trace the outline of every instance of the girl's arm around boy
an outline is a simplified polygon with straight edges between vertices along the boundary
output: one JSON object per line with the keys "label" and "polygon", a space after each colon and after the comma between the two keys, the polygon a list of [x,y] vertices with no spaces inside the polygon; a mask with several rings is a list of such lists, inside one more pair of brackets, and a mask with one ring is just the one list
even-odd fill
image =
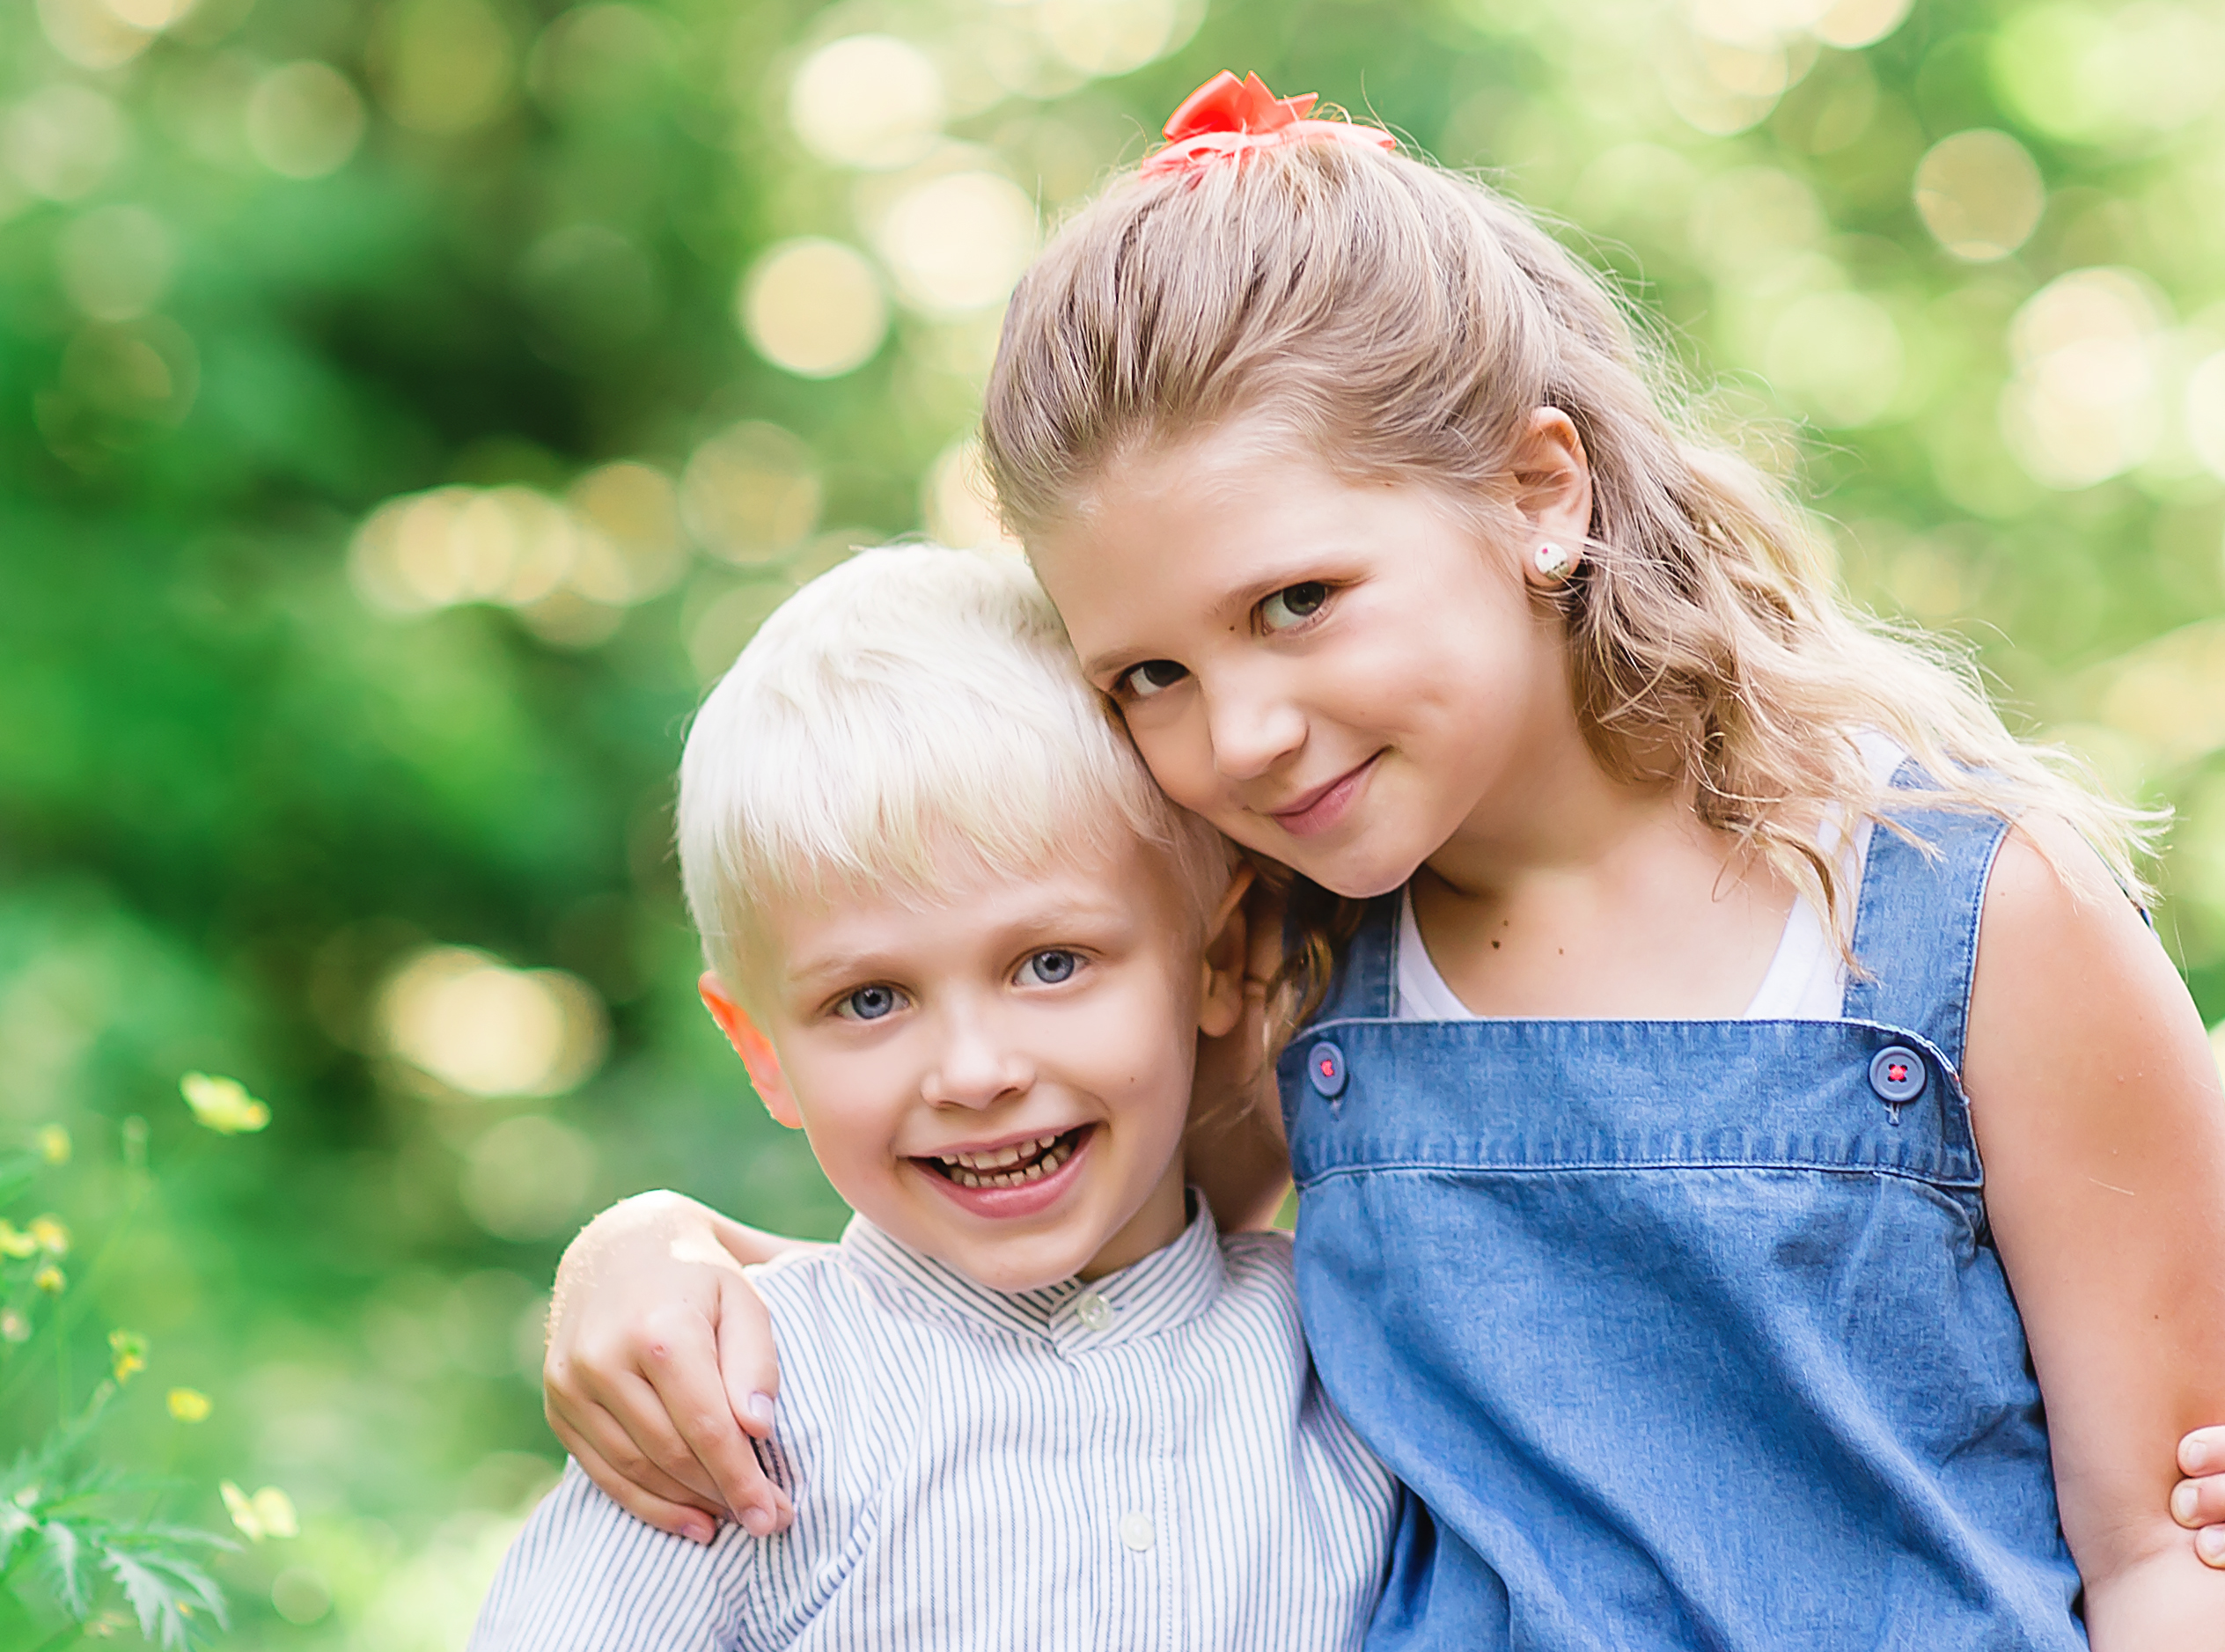
{"label": "girl's arm around boy", "polygon": [[2094,1645],[2107,1648],[2225,1646],[2225,1573],[2199,1565],[2171,1506],[2179,1435],[2225,1414],[2225,1207],[2202,1192],[2225,1184],[2225,1105],[2218,1067],[2170,958],[2082,841],[2065,827],[2031,820],[2006,841],[1991,879],[1972,1008],[1966,1083],[1985,1164],[1987,1220],[2016,1288],[2035,1364],[2043,1374],[2062,1524],[2085,1585],[2085,1620]]}

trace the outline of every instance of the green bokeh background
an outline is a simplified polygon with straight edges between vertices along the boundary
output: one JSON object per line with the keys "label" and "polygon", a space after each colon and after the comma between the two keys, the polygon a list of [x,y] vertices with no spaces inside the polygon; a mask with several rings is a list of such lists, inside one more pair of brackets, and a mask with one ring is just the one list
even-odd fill
{"label": "green bokeh background", "polygon": [[[673,1186],[767,1224],[830,1236],[843,1214],[800,1144],[766,1120],[693,995],[696,960],[669,854],[671,776],[693,701],[772,599],[853,543],[966,525],[953,489],[995,323],[995,246],[951,271],[902,229],[906,192],[953,174],[1005,178],[1046,222],[1146,141],[1177,99],[1223,65],[1372,114],[1450,165],[1487,168],[1650,308],[1713,406],[1818,502],[1857,602],[1966,640],[2020,724],[2067,739],[2124,791],[2178,806],[2159,921],[2211,1021],[2225,1009],[2225,4],[1845,1],[1175,0],[669,0],[566,9],[547,0],[18,0],[0,12],[0,1132],[66,1124],[78,1156],[43,1194],[92,1233],[114,1214],[120,1121],[148,1118],[159,1190],[95,1290],[84,1361],[118,1323],[151,1339],[122,1446],[183,1478],[182,1513],[221,1524],[216,1480],[286,1489],[304,1532],[224,1560],[242,1646],[458,1646],[495,1556],[557,1457],[538,1413],[534,1341],[555,1253],[586,1213],[628,1191]],[[811,378],[775,366],[740,324],[737,294],[767,253],[801,235],[851,247],[886,298],[886,335],[854,370]],[[816,49],[874,33],[908,43],[942,85],[943,115],[851,167],[806,147],[789,93]],[[448,1039],[519,1039],[517,1006],[569,1015],[569,1045],[519,1083],[411,1060]],[[195,1128],[176,1091],[182,1071],[233,1074],[273,1107],[268,1131],[226,1141]],[[467,576],[393,548],[478,500],[512,562]],[[488,991],[430,1034],[408,1032],[396,974],[434,949]],[[1939,142],[1979,128],[2007,135],[1964,165],[1918,170]],[[181,1384],[215,1399],[208,1422],[172,1423],[158,1396]],[[518,522],[572,547],[529,577]],[[44,1425],[43,1398],[16,1395],[0,1448]],[[618,474],[638,508],[613,518],[591,484]],[[388,502],[451,487],[415,518]]]}

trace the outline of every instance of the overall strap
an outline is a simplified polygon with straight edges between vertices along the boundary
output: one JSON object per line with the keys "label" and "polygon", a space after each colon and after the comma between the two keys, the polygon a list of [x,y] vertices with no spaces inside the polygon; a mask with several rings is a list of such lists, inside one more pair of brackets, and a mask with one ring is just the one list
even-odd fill
{"label": "overall strap", "polygon": [[[1396,1018],[1398,1010],[1396,947],[1402,891],[1371,899],[1357,934],[1343,950],[1329,989],[1313,1020],[1317,1022],[1349,1019]],[[1286,932],[1286,944],[1295,941],[1295,935]]]}
{"label": "overall strap", "polygon": [[[1861,967],[1850,980],[1844,1003],[1844,1017],[1916,1032],[1961,1068],[1984,899],[1991,870],[2009,824],[1996,815],[1946,809],[1894,805],[1889,797],[1884,811],[1889,819],[1920,841],[1913,844],[1891,826],[1879,823],[1871,829],[1855,923],[1853,946]],[[1891,788],[1897,791],[1921,788],[1927,778],[1912,759],[1895,773]]]}

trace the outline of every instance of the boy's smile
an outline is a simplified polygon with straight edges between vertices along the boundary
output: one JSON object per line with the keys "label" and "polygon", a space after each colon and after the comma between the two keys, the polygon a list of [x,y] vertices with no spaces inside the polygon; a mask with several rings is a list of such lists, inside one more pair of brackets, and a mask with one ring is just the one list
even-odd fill
{"label": "boy's smile", "polygon": [[1083,848],[1035,875],[980,874],[948,897],[843,891],[777,903],[767,916],[769,968],[747,1014],[708,975],[703,995],[747,1061],[760,1097],[780,1121],[804,1128],[830,1180],[850,1205],[892,1236],[999,1290],[1021,1290],[1120,1268],[1173,1240],[1186,1221],[1180,1146],[1199,1032],[1232,1025],[1237,1001],[1230,974],[1206,968],[1197,918],[1164,853],[1132,839],[1109,853]]}

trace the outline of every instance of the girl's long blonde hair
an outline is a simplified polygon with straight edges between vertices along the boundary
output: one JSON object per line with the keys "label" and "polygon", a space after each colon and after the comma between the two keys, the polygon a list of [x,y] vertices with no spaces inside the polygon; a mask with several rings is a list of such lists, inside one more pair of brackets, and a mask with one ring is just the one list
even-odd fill
{"label": "girl's long blonde hair", "polygon": [[[2130,892],[2143,891],[2137,862],[2161,821],[2101,797],[2066,754],[2016,739],[1987,701],[1968,662],[1937,642],[1891,630],[1851,613],[1835,592],[1830,549],[1800,505],[1771,477],[1695,428],[1666,351],[1638,328],[1599,277],[1492,188],[1410,158],[1337,143],[1267,149],[1181,174],[1122,177],[1063,227],[1015,291],[986,396],[986,459],[1007,524],[1025,541],[1067,515],[1108,462],[1242,418],[1290,433],[1347,476],[1423,480],[1474,503],[1480,523],[1512,529],[1508,471],[1536,408],[1560,408],[1575,424],[1592,469],[1594,507],[1582,567],[1561,595],[1576,709],[1591,751],[1619,778],[1688,786],[1701,819],[1745,843],[1819,903],[1848,948],[1853,894],[1817,834],[1832,805],[1878,819],[1883,798],[1854,737],[1874,728],[1906,746],[1932,778],[1927,803],[2011,817],[2038,808],[2078,828]],[[1296,1020],[1311,1013],[1358,910],[1299,881],[1300,945],[1285,969]]]}

